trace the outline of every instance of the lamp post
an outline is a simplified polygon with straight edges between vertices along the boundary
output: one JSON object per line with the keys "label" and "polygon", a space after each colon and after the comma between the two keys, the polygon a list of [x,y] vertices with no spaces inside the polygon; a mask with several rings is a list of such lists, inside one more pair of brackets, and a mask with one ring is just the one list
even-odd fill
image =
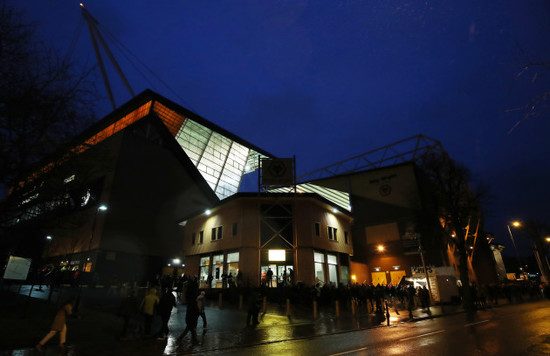
{"label": "lamp post", "polygon": [[[91,255],[92,244],[96,227],[98,215],[99,215],[99,212],[103,212],[108,210],[107,206],[103,204],[100,204],[97,209],[95,213],[91,230],[90,235],[90,237],[88,249],[88,254],[91,260]],[[91,261],[89,262],[92,263]]]}
{"label": "lamp post", "polygon": [[[523,270],[523,264],[519,255],[519,254],[512,231],[509,224],[507,224],[507,228],[513,245],[515,252],[517,261],[519,265],[520,270]],[[518,221],[513,221],[511,224],[515,227],[520,227],[521,225],[522,224]]]}
{"label": "lamp post", "polygon": [[89,252],[91,250],[91,246],[94,238],[94,234],[97,221],[97,219],[99,212],[102,212],[108,210],[108,208],[107,206],[102,204],[97,208],[95,213],[91,231],[89,244],[88,249]]}
{"label": "lamp post", "polygon": [[[100,205],[99,205],[95,212],[91,230],[89,243],[88,250],[88,255],[91,256],[90,252],[91,250],[92,243],[94,238],[94,234],[99,213],[108,210],[108,206],[102,204]],[[79,291],[76,299],[74,308],[73,310],[75,313],[79,311],[79,307],[81,296],[82,289],[82,285],[79,285]],[[91,259],[89,257],[90,263],[92,263]]]}

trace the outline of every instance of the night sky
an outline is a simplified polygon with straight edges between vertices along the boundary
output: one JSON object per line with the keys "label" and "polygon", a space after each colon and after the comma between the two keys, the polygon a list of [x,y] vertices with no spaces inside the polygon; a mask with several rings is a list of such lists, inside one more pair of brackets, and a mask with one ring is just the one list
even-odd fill
{"label": "night sky", "polygon": [[[550,111],[545,110],[550,101],[537,104],[528,120],[522,120],[537,97],[550,90],[550,66],[528,65],[534,62],[550,62],[550,5],[549,1],[383,1],[297,0],[293,1],[91,0],[83,3],[99,23],[136,57],[128,61],[114,43],[110,45],[136,94],[149,88],[280,158],[296,155],[298,175],[311,171],[411,136],[423,134],[439,141],[452,157],[470,168],[475,179],[489,184],[494,198],[487,204],[485,230],[496,234],[496,242],[505,244],[509,253],[513,251],[505,224],[514,219],[540,219],[550,223],[548,204],[550,197]],[[78,63],[88,67],[97,63],[78,1],[60,0],[7,0],[27,12],[26,18],[37,23],[41,38]],[[131,98],[112,69],[109,75],[114,87],[116,104],[120,105]],[[98,119],[112,110],[98,70],[97,86],[106,99],[98,105]],[[521,241],[521,232],[517,232],[516,239]]]}

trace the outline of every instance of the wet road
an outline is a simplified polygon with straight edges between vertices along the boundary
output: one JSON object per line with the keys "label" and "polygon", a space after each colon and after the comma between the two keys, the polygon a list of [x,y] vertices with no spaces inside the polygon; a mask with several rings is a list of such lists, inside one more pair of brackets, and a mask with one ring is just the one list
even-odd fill
{"label": "wet road", "polygon": [[[217,355],[326,355],[330,356],[349,355],[522,355],[534,356],[550,355],[550,301],[514,305],[501,308],[477,312],[474,318],[461,314],[407,324],[400,324],[389,327],[339,333],[320,337],[313,337],[297,340],[274,342],[243,348],[235,348],[208,352]],[[192,353],[192,350],[169,349],[165,353],[173,355]]]}
{"label": "wet road", "polygon": [[[391,326],[373,324],[374,315],[361,310],[357,316],[352,316],[347,309],[343,308],[341,317],[336,317],[327,310],[320,313],[319,319],[313,321],[306,308],[292,308],[292,318],[285,317],[285,311],[276,305],[269,305],[267,314],[256,328],[245,327],[246,312],[230,307],[220,308],[214,305],[207,307],[207,317],[210,328],[203,335],[199,320],[199,345],[192,345],[189,334],[181,343],[175,339],[185,328],[185,306],[179,306],[174,310],[169,324],[170,338],[164,342],[136,335],[127,341],[120,341],[117,337],[121,323],[114,310],[120,299],[96,290],[83,295],[81,319],[69,321],[68,346],[64,352],[59,352],[56,345],[47,345],[45,352],[40,355],[71,355],[75,356],[102,355],[132,356],[137,355],[253,355],[401,355],[405,354],[440,355],[550,355],[550,301],[539,299],[517,304],[502,303],[499,307],[477,312],[474,319],[469,319],[457,308],[445,307],[445,315],[440,307],[433,307],[434,318],[421,320],[428,316],[421,310],[414,310],[415,321],[411,322],[403,311],[399,315],[391,311]],[[14,318],[10,319],[13,324],[5,324],[3,337],[19,338],[18,345],[29,345],[22,347],[13,347],[11,351],[0,351],[0,356],[39,355],[31,348],[38,340],[33,342],[31,335],[42,336],[49,324],[51,316],[43,313],[39,316],[30,312],[26,319]],[[29,311],[39,311],[43,304],[38,303],[33,310],[31,302]],[[91,305],[96,301],[96,309],[86,309],[86,305]]]}

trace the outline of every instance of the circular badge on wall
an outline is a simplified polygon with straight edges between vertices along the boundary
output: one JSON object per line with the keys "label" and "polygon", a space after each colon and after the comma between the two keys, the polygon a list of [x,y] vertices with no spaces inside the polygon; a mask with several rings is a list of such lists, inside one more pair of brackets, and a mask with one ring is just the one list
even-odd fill
{"label": "circular badge on wall", "polygon": [[385,185],[380,186],[379,190],[379,194],[382,196],[389,196],[391,194],[392,190],[391,186],[387,184],[383,184]]}

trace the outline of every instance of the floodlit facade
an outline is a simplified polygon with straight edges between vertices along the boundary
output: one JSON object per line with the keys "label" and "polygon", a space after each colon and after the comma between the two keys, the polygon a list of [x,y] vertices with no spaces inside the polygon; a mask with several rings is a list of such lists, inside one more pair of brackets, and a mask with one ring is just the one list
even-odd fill
{"label": "floodlit facade", "polygon": [[[436,287],[439,280],[447,280],[448,275],[459,280],[458,254],[453,245],[445,243],[446,239],[442,234],[452,234],[445,227],[433,228],[422,217],[427,197],[431,194],[429,182],[419,171],[416,161],[421,161],[424,154],[444,154],[440,143],[424,136],[416,136],[366,153],[298,177],[297,191],[302,193],[315,192],[342,208],[350,211],[354,219],[352,231],[354,238],[354,254],[350,261],[353,280],[359,283],[388,284],[398,284],[404,278],[426,285],[427,276],[432,283],[432,296],[439,298]],[[481,221],[473,218],[468,230],[468,266],[471,280],[478,283],[493,283],[497,281],[497,274],[486,240],[478,238]],[[294,188],[280,187],[271,191],[284,192]],[[419,271],[432,271],[427,274]]]}
{"label": "floodlit facade", "polygon": [[[159,273],[166,260],[183,256],[182,246],[183,228],[176,223],[181,217],[206,208],[237,192],[243,175],[257,170],[260,157],[274,157],[268,153],[199,116],[151,91],[145,91],[74,139],[75,143],[34,168],[28,176],[21,180],[20,187],[8,198],[13,207],[9,216],[3,216],[2,224],[10,230],[17,246],[14,251],[28,252],[29,241],[35,241],[36,250],[42,249],[46,262],[101,275],[102,280],[114,278],[133,280]],[[98,210],[99,206],[104,206],[107,210]],[[45,240],[45,236],[51,236],[51,240]]]}
{"label": "floodlit facade", "polygon": [[[239,283],[244,286],[258,286],[262,284],[275,287],[281,283],[302,282],[309,286],[319,282],[336,286],[350,284],[350,257],[353,253],[353,244],[351,230],[352,217],[348,212],[339,210],[337,206],[316,194],[248,193],[240,193],[222,201],[207,211],[201,212],[185,219],[185,232],[184,245],[186,266],[185,270],[186,274],[199,276],[201,287],[223,288],[224,276],[231,276],[235,282],[240,271],[242,278]],[[271,284],[266,278],[268,269],[272,270],[273,274]],[[210,284],[208,275],[212,275]]]}

